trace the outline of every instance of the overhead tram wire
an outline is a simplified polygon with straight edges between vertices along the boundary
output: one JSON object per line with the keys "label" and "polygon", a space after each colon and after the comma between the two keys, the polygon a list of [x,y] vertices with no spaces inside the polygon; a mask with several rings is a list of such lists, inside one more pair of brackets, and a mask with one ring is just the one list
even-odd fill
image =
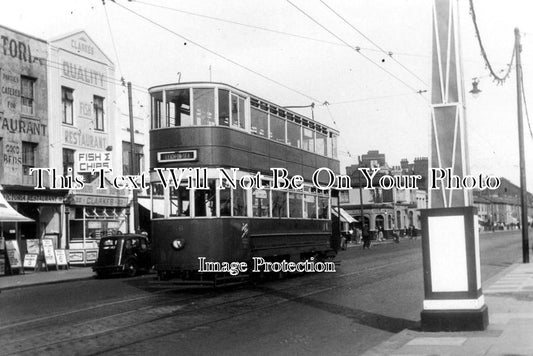
{"label": "overhead tram wire", "polygon": [[115,1],[112,2],[127,11],[171,33],[185,41],[189,42],[206,51],[224,60],[260,77],[268,81],[300,95],[309,99],[315,102],[321,102],[320,100],[302,92],[298,90],[288,86],[276,80],[258,72],[252,69],[210,49],[205,46],[182,35],[174,31],[167,27],[162,25],[147,17]]}
{"label": "overhead tram wire", "polygon": [[[285,0],[312,21],[319,26],[336,38],[342,42],[348,47],[353,50],[364,58],[371,63],[379,68],[390,76],[410,89],[415,93],[421,94],[426,91],[416,89],[385,68],[375,62],[367,56],[360,51],[353,47],[347,42],[343,39],[334,33],[300,8],[289,0]],[[423,100],[427,101],[426,99]]]}
{"label": "overhead tram wire", "polygon": [[357,28],[341,15],[326,3],[322,0],[318,0],[344,22],[358,33],[371,43],[383,53],[391,58],[399,65],[405,70],[417,79],[423,84],[424,84],[427,88],[428,84],[416,74],[400,62],[394,57],[392,52],[385,50],[374,41]]}
{"label": "overhead tram wire", "polygon": [[[167,10],[181,13],[211,20],[245,27],[249,28],[273,33],[297,38],[312,41],[338,46],[344,46],[343,43],[329,41],[302,35],[273,29],[265,27],[254,25],[207,15],[192,12],[170,7],[146,2],[138,0],[129,0],[132,2]],[[377,52],[380,51],[373,48],[357,47],[363,50],[373,51]],[[402,53],[403,55],[410,56],[422,56],[424,55]]]}

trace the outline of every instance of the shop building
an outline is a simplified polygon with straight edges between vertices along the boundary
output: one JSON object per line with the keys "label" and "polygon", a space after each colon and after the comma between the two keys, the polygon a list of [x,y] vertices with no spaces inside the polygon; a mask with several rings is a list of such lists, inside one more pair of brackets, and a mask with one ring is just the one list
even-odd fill
{"label": "shop building", "polygon": [[64,242],[62,227],[63,201],[67,192],[63,190],[35,190],[36,176],[30,173],[32,168],[49,166],[50,158],[50,135],[51,127],[48,105],[47,41],[4,27],[0,25],[0,154],[2,161],[0,168],[0,184],[3,188],[2,193],[10,205],[24,216],[31,218],[34,222],[2,222],[1,236],[8,240],[16,240],[22,253],[26,251],[26,241],[48,237],[53,238],[56,247]]}
{"label": "shop building", "polygon": [[50,41],[49,52],[49,112],[52,129],[50,131],[50,166],[64,176],[84,176],[84,189],[71,189],[65,203],[63,234],[67,237],[61,247],[69,250],[69,259],[71,263],[90,263],[95,260],[99,237],[117,231],[126,232],[128,205],[127,192],[114,189],[96,189],[98,182],[97,175],[81,172],[76,165],[76,153],[84,152],[106,154],[111,158],[112,177],[121,173],[122,144],[120,140],[120,121],[115,119],[116,108],[115,95],[115,75],[113,63],[83,30]]}

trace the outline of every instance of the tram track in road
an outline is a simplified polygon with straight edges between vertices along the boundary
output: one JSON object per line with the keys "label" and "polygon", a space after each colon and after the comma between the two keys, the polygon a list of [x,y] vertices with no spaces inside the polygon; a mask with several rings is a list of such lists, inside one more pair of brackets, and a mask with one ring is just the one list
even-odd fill
{"label": "tram track in road", "polygon": [[[304,301],[312,296],[339,288],[348,287],[357,281],[346,283],[346,279],[360,273],[364,274],[370,271],[382,271],[383,277],[389,274],[387,267],[394,268],[410,261],[398,261],[394,264],[386,263],[359,271],[340,274],[326,280],[328,285],[324,288],[316,289],[317,280],[304,278],[289,279],[298,283],[281,284],[282,289],[271,290],[268,286],[234,291],[220,296],[225,300],[220,302],[218,298],[209,298],[201,297],[187,298],[178,302],[167,300],[159,306],[147,306],[143,308],[88,321],[64,328],[57,328],[50,330],[49,334],[30,335],[3,346],[4,352],[20,354],[40,352],[56,354],[64,352],[80,354],[95,354],[105,352],[110,352],[142,342],[177,333],[181,333],[207,327],[211,325],[294,301]],[[35,339],[43,341],[35,343]],[[302,285],[301,280],[307,280]],[[299,292],[290,292],[295,289]]]}

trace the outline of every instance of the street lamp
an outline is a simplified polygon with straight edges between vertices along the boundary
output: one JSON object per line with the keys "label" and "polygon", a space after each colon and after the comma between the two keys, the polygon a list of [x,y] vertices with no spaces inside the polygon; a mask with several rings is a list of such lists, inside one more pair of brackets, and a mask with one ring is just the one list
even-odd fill
{"label": "street lamp", "polygon": [[469,92],[474,96],[472,97],[477,98],[482,91],[478,88],[479,80],[478,78],[473,78],[472,81],[472,90],[470,91]]}

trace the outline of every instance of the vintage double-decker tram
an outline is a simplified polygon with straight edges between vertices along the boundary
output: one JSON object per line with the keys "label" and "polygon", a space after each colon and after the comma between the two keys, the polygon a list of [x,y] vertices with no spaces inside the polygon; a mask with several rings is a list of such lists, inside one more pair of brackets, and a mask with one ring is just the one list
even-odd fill
{"label": "vintage double-decker tram", "polygon": [[[189,281],[208,281],[218,278],[220,274],[198,272],[200,258],[205,257],[205,261],[224,262],[250,262],[253,256],[272,261],[301,261],[312,257],[323,259],[334,256],[339,245],[338,225],[332,223],[330,207],[339,201],[334,190],[317,188],[311,181],[313,173],[319,168],[326,168],[338,174],[337,143],[338,132],[320,123],[226,84],[197,82],[163,85],[150,88],[152,125],[150,133],[152,245],[155,268],[161,279],[176,277]],[[286,168],[290,176],[301,175],[305,181],[303,189],[293,190],[268,188],[272,179],[272,168]],[[221,167],[232,175],[231,168],[237,168],[236,179],[261,173],[263,188],[244,189],[239,185],[231,190],[229,179],[220,173]],[[177,186],[172,180],[171,169],[178,175],[180,168],[186,168],[184,178]],[[196,184],[206,189],[188,189],[186,176],[190,174]],[[327,184],[329,180],[327,173],[318,176],[322,184]]]}

